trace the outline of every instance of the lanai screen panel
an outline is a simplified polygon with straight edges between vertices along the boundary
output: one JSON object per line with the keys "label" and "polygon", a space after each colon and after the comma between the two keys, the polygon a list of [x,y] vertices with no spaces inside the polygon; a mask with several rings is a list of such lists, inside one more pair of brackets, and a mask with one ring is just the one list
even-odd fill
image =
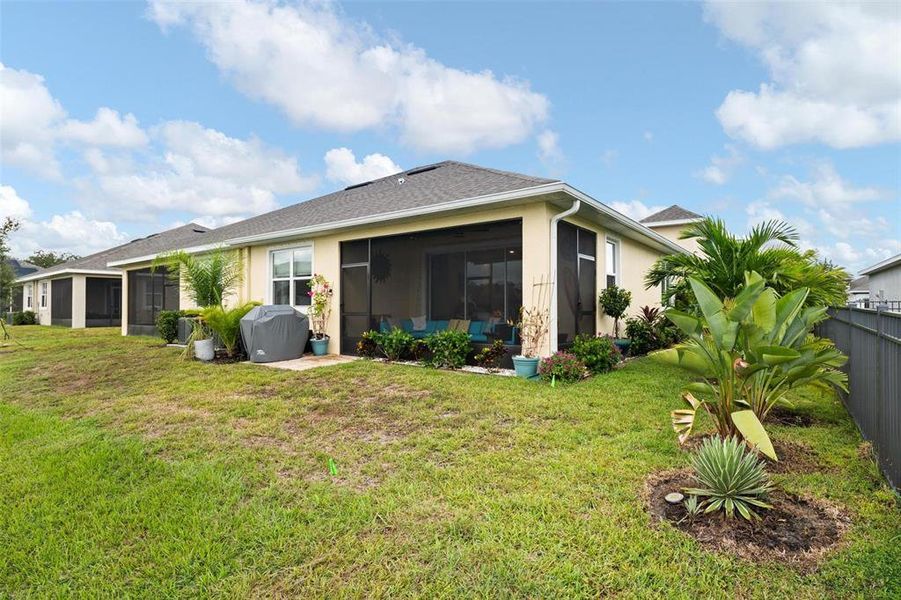
{"label": "lanai screen panel", "polygon": [[51,325],[72,326],[72,277],[69,278],[57,279],[50,281],[51,295]]}

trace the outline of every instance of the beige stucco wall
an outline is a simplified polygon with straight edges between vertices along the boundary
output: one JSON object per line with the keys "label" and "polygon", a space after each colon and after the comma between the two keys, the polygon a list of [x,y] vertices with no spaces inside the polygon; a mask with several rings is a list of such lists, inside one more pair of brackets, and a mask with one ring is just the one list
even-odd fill
{"label": "beige stucco wall", "polygon": [[[34,282],[34,295],[33,299],[34,305],[34,309],[38,318],[39,325],[51,325],[51,304],[52,300],[51,287],[51,280],[47,279],[42,279]],[[41,283],[47,283],[46,306],[41,308]]]}
{"label": "beige stucco wall", "polygon": [[85,328],[86,292],[86,277],[83,275],[72,275],[72,310],[71,314],[72,324],[72,328]]}
{"label": "beige stucco wall", "polygon": [[698,243],[696,238],[686,239],[679,239],[679,237],[688,225],[657,226],[649,225],[654,231],[684,248],[690,252],[696,253],[698,249]]}

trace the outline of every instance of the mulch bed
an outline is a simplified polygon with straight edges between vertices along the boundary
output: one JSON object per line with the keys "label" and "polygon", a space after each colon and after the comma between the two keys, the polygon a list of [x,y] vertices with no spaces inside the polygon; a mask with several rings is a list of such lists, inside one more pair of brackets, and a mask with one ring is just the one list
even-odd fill
{"label": "mulch bed", "polygon": [[[810,473],[827,470],[815,452],[803,444],[778,439],[772,441],[774,449],[779,460],[773,461],[762,455],[758,455],[765,461],[767,471],[771,473]],[[704,440],[715,434],[695,435],[688,439],[681,447],[685,452],[694,452],[700,447]]]}
{"label": "mulch bed", "polygon": [[823,556],[839,544],[848,525],[848,519],[836,508],[823,501],[795,496],[778,491],[771,494],[769,500],[774,508],[768,510],[758,509],[759,520],[751,522],[737,516],[730,520],[722,514],[701,515],[692,521],[684,518],[687,514],[682,504],[672,505],[664,500],[666,494],[696,485],[688,470],[662,472],[651,476],[646,483],[646,505],[655,522],[667,521],[674,527],[693,537],[703,546],[713,550],[727,552],[748,560],[788,562],[802,570],[811,570]]}
{"label": "mulch bed", "polygon": [[782,406],[774,406],[767,415],[766,422],[778,425],[800,427],[804,428],[813,426],[816,422],[815,418],[809,415],[801,413],[797,413],[789,409]]}

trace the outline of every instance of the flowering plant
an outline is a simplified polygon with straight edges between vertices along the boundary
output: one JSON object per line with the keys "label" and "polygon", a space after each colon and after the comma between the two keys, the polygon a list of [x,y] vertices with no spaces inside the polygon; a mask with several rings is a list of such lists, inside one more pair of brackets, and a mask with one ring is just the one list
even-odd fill
{"label": "flowering plant", "polygon": [[315,339],[323,339],[327,338],[326,330],[331,311],[331,302],[334,291],[326,278],[320,274],[314,274],[309,283],[310,290],[308,294],[311,299],[311,303],[306,315],[310,318],[311,326]]}
{"label": "flowering plant", "polygon": [[559,351],[554,354],[541,360],[538,369],[538,373],[542,379],[549,381],[556,379],[562,382],[572,382],[577,381],[585,377],[587,370],[584,362],[574,355],[563,351]]}

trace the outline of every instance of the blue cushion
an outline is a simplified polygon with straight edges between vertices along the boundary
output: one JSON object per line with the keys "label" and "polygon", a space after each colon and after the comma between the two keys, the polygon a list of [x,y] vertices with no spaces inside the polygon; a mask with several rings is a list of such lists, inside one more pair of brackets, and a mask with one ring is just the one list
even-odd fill
{"label": "blue cushion", "polygon": [[413,332],[413,323],[411,319],[403,319],[400,324],[401,328],[408,333]]}
{"label": "blue cushion", "polygon": [[470,334],[470,338],[472,342],[481,343],[487,342],[488,340],[487,335],[481,334]]}
{"label": "blue cushion", "polygon": [[473,336],[482,336],[484,329],[485,325],[485,321],[471,321],[468,332]]}
{"label": "blue cushion", "polygon": [[434,332],[446,330],[450,322],[446,320],[437,320],[435,321],[429,321],[428,328],[430,332]]}
{"label": "blue cushion", "polygon": [[383,318],[380,322],[379,329],[381,333],[389,333],[391,329],[390,325],[387,320]]}

